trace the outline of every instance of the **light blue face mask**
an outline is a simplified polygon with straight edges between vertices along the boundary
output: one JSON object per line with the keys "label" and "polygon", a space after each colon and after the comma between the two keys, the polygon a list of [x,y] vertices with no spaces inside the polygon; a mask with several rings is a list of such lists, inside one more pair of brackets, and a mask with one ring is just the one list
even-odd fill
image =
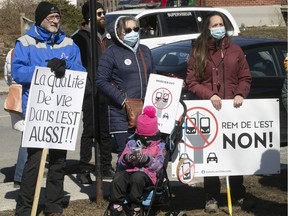
{"label": "light blue face mask", "polygon": [[128,45],[132,47],[138,42],[139,38],[139,33],[134,31],[133,29],[130,33],[124,35],[124,37],[123,42]]}
{"label": "light blue face mask", "polygon": [[220,26],[222,27],[214,27],[210,28],[210,30],[211,36],[217,40],[219,40],[223,38],[224,38],[225,34],[226,34],[226,30],[224,26]]}

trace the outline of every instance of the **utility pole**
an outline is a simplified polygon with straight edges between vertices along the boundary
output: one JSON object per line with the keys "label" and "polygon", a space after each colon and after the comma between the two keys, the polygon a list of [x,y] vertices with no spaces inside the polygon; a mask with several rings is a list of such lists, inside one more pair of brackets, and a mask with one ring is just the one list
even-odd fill
{"label": "utility pole", "polygon": [[101,141],[100,126],[99,118],[95,118],[97,117],[95,116],[99,114],[99,105],[98,100],[99,102],[99,96],[97,92],[96,97],[97,98],[94,97],[96,89],[95,84],[95,75],[97,70],[98,64],[98,55],[97,34],[97,30],[96,7],[96,0],[89,0],[90,6],[89,10],[90,14],[91,24],[91,49],[92,68],[90,76],[92,79],[92,95],[93,122],[93,126],[95,145],[95,162],[96,184],[96,203],[99,204],[103,202],[102,178],[101,173],[100,150]]}

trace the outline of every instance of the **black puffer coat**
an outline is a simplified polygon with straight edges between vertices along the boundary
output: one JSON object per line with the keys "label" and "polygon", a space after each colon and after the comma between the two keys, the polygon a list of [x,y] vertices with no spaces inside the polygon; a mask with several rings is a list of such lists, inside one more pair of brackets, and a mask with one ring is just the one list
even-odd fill
{"label": "black puffer coat", "polygon": [[[96,85],[99,91],[100,91],[108,97],[109,101],[109,123],[110,133],[116,133],[128,131],[128,122],[126,113],[123,104],[126,98],[144,98],[150,73],[155,73],[154,65],[150,49],[147,46],[137,43],[134,48],[127,45],[117,36],[116,31],[117,23],[121,17],[119,17],[110,27],[108,31],[110,33],[115,44],[114,44],[107,48],[100,58],[96,78]],[[145,76],[143,63],[144,61],[147,69],[147,73]],[[144,55],[142,60],[140,52]]]}

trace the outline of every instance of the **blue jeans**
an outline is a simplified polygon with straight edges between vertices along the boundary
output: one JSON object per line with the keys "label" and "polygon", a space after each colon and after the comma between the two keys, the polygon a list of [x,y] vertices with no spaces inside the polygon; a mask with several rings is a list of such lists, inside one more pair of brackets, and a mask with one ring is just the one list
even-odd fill
{"label": "blue jeans", "polygon": [[27,160],[28,152],[27,154],[27,149],[26,147],[22,147],[21,144],[20,144],[18,152],[18,156],[16,165],[15,170],[14,177],[14,181],[21,182],[22,180],[22,176],[25,164]]}
{"label": "blue jeans", "polygon": [[[25,164],[27,160],[28,153],[27,152],[27,148],[23,148],[20,143],[18,153],[17,162],[16,164],[14,176],[14,181],[21,182],[22,180],[22,175],[24,168]],[[23,136],[24,125],[24,121],[22,115],[22,114],[14,112],[9,112],[11,119],[11,124],[13,129],[17,131],[20,131],[22,134]]]}

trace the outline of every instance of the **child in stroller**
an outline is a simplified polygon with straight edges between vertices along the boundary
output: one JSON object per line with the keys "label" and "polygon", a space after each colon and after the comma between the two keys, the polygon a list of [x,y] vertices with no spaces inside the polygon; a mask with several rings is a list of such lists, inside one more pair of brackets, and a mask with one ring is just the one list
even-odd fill
{"label": "child in stroller", "polygon": [[161,139],[161,134],[158,128],[158,123],[156,113],[156,109],[152,106],[146,106],[144,109],[142,114],[138,117],[137,123],[137,127],[133,136],[129,138],[129,139],[124,150],[118,159],[116,173],[110,187],[110,216],[119,215],[123,215],[123,206],[128,194],[130,205],[130,215],[137,216],[135,215],[140,215],[141,205],[145,188],[155,185],[157,180],[157,173],[163,166],[166,153],[165,143]]}

